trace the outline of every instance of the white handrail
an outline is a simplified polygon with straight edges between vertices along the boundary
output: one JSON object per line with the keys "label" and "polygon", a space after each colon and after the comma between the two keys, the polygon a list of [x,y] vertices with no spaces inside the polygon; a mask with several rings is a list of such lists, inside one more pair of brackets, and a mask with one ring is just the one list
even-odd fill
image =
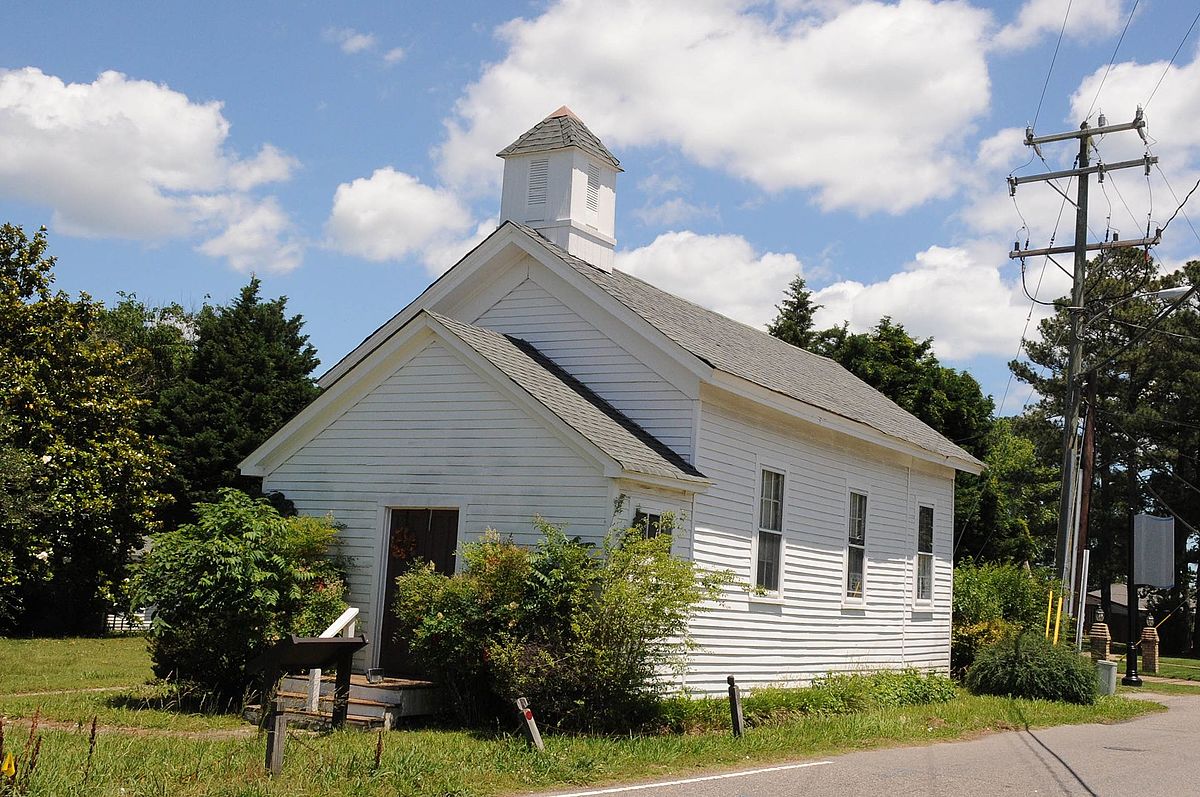
{"label": "white handrail", "polygon": [[[341,635],[345,637],[355,637],[356,625],[356,620],[361,610],[356,607],[350,607],[345,610],[326,630],[319,635],[320,638],[332,638]],[[309,671],[308,699],[308,710],[314,712],[319,711],[320,691],[322,669],[316,668]]]}

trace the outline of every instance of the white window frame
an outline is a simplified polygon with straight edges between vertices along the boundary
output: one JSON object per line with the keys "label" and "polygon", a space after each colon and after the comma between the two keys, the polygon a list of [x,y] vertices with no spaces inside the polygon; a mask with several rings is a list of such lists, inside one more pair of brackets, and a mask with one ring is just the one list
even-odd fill
{"label": "white window frame", "polygon": [[[858,607],[865,605],[868,585],[868,553],[870,546],[870,530],[871,492],[865,485],[852,484],[847,487],[845,497],[845,513],[841,533],[843,537],[844,559],[841,587],[843,602],[848,605]],[[850,527],[853,509],[853,498],[856,494],[864,497],[864,510],[862,518],[863,541],[861,546],[852,544],[850,540]],[[851,552],[854,548],[862,551],[862,562],[859,593],[855,595],[850,594],[850,582]]]}
{"label": "white window frame", "polygon": [[[916,537],[914,567],[914,580],[913,584],[915,604],[922,607],[932,606],[935,592],[936,560],[934,552],[936,545],[936,525],[937,507],[935,503],[930,501],[918,501],[916,517]],[[928,551],[921,551],[921,517],[922,511],[927,509],[930,513],[930,543]],[[921,596],[921,585],[922,577],[921,570],[923,561],[927,561],[929,569],[929,592],[927,597]]]}
{"label": "white window frame", "polygon": [[[751,599],[761,601],[781,600],[784,593],[784,563],[786,554],[785,533],[787,526],[787,492],[790,479],[787,469],[778,463],[766,462],[757,462],[754,500],[753,543],[751,552],[749,581],[752,586]],[[758,574],[760,540],[763,533],[778,535],[779,541],[778,561],[776,567],[776,589],[770,590],[759,585]],[[779,530],[767,528],[762,525],[763,475],[766,471],[777,474],[783,479],[779,510]]]}

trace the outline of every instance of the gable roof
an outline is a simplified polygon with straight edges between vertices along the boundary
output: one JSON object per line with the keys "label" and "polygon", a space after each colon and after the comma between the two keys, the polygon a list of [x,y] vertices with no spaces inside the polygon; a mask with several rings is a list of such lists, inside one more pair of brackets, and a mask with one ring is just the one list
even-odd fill
{"label": "gable roof", "polygon": [[545,151],[554,151],[576,146],[599,158],[618,171],[623,171],[619,161],[569,108],[562,106],[497,154],[501,158],[517,155]]}
{"label": "gable roof", "polygon": [[605,272],[566,252],[531,228],[514,222],[508,222],[690,353],[714,368],[841,417],[868,425],[878,431],[944,457],[956,459],[983,466],[979,460],[848,371],[835,361],[786,343],[766,333],[674,295],[619,270]]}
{"label": "gable roof", "polygon": [[707,483],[705,476],[668,447],[618,411],[547,358],[528,342],[456,320],[424,309],[423,313],[493,365],[517,386],[630,473],[689,482]]}

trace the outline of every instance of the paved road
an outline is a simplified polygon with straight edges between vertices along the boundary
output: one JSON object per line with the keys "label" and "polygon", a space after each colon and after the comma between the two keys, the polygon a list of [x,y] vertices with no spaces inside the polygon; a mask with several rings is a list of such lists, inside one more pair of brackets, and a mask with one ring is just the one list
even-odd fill
{"label": "paved road", "polygon": [[1050,729],[993,734],[972,741],[848,754],[818,761],[798,762],[790,768],[772,767],[714,779],[692,779],[686,782],[570,792],[573,796],[654,797],[847,797],[854,795],[886,795],[895,797],[981,795],[1139,795],[1143,797],[1185,797],[1200,794],[1200,770],[1197,753],[1200,740],[1200,696],[1148,696],[1169,706],[1171,710],[1119,725],[1062,726]]}

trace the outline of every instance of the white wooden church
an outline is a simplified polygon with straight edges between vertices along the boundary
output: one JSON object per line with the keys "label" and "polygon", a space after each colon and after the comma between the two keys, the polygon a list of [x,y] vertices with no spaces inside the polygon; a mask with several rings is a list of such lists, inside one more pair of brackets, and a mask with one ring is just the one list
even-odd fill
{"label": "white wooden church", "polygon": [[599,539],[611,527],[616,503],[627,525],[675,513],[674,553],[714,568],[729,568],[754,590],[735,589],[693,623],[699,649],[691,658],[685,686],[696,691],[721,691],[730,673],[747,685],[804,681],[834,669],[949,668],[954,479],[956,471],[979,473],[983,464],[836,364],[683,299],[614,268],[616,179],[620,163],[574,114],[563,107],[498,153],[505,163],[499,228],[322,377],[323,394],[241,463],[241,470],[288,496],[304,514],[333,514],[343,525],[344,552],[358,564],[350,583],[352,605],[360,607],[371,644],[360,665],[404,671],[404,651],[389,643],[389,582],[417,556],[452,571],[456,546],[490,527],[532,543],[534,514],[568,526],[570,534]]}

